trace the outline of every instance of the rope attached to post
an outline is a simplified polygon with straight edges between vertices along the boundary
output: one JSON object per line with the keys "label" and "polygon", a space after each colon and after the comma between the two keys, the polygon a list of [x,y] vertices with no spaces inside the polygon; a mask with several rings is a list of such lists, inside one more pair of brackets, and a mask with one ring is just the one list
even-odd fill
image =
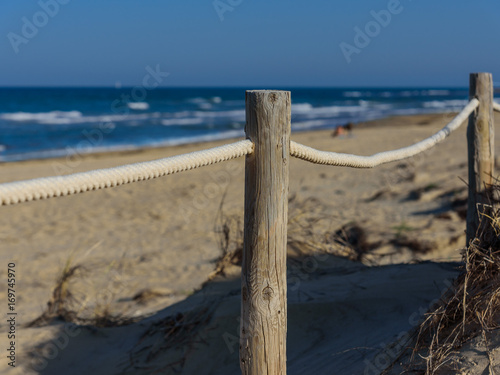
{"label": "rope attached to post", "polygon": [[500,103],[494,102],[493,103],[493,107],[494,111],[500,112]]}
{"label": "rope attached to post", "polygon": [[[234,143],[209,149],[147,162],[132,164],[113,168],[90,171],[64,176],[50,177],[0,184],[0,205],[10,205],[29,201],[69,195],[121,185],[138,181],[147,180],[220,162],[243,156],[253,152],[253,144],[249,139]],[[395,150],[383,152],[370,156],[363,156],[341,153],[320,151],[297,143],[292,141],[290,145],[290,155],[313,163],[358,168],[372,168],[379,165],[408,158],[429,149],[442,141],[461,125],[470,114],[478,107],[479,103],[478,99],[472,99],[462,111],[448,124],[442,129],[430,137],[411,146]],[[494,102],[494,109],[500,112],[500,104]]]}
{"label": "rope attached to post", "polygon": [[340,153],[320,151],[310,147],[302,145],[292,141],[290,146],[291,156],[313,163],[358,168],[371,168],[383,164],[408,158],[418,154],[429,149],[446,138],[464,122],[467,118],[479,105],[479,101],[474,97],[455,118],[442,129],[430,137],[415,144],[407,147],[395,150],[378,153],[370,156],[362,156]]}
{"label": "rope attached to post", "polygon": [[253,144],[249,139],[214,148],[166,158],[157,160],[126,165],[113,168],[96,170],[63,176],[40,178],[29,180],[0,184],[0,205],[7,205],[80,193],[87,191],[108,188],[139,181],[151,179],[212,164],[236,158],[253,153]]}

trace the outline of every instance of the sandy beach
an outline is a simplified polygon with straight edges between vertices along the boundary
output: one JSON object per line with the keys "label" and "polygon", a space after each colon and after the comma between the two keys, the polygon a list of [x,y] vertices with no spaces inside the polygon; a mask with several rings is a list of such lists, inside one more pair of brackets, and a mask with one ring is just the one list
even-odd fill
{"label": "sandy beach", "polygon": [[[0,208],[0,238],[1,280],[6,280],[8,262],[16,263],[17,319],[18,326],[17,367],[9,372],[4,355],[1,359],[0,373],[25,374],[233,374],[239,371],[237,342],[240,310],[239,267],[236,261],[219,262],[225,251],[237,250],[241,243],[244,189],[244,158],[174,175],[100,191]],[[293,158],[290,167],[288,359],[288,374],[378,374],[386,366],[388,347],[397,352],[423,315],[458,274],[465,240],[465,215],[467,192],[466,123],[440,145],[412,159],[365,170],[315,165]],[[358,125],[350,135],[334,138],[328,130],[292,134],[292,140],[318,149],[366,155],[410,145],[433,134],[453,118],[453,113],[388,118]],[[223,141],[174,147],[0,164],[0,183],[53,175],[62,168],[72,173],[151,160],[221,145],[229,141]],[[483,374],[487,366],[482,352],[469,350],[462,374]],[[76,325],[58,320],[38,319],[47,312],[49,301],[68,317],[73,317]],[[496,145],[500,145],[500,115],[496,113]],[[1,335],[5,336],[9,326],[2,318]],[[228,240],[224,242],[223,227],[228,228]],[[6,294],[6,282],[0,284],[0,292]],[[60,300],[55,299],[57,284]]]}

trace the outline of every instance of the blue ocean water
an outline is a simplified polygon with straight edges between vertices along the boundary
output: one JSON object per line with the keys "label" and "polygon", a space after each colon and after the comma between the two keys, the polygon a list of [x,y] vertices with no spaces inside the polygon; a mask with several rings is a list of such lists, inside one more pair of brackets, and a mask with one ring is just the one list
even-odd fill
{"label": "blue ocean water", "polygon": [[[245,119],[245,88],[159,88],[147,92],[128,88],[0,88],[0,161],[6,162],[112,150],[122,150],[188,143],[243,136]],[[292,96],[292,131],[331,128],[350,122],[357,122],[397,115],[455,111],[460,109],[467,103],[468,89],[444,88],[353,89],[331,88],[291,88]]]}

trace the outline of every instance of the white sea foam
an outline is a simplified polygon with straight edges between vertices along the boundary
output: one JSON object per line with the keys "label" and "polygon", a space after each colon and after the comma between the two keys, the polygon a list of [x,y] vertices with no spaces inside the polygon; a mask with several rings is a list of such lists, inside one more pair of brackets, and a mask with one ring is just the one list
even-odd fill
{"label": "white sea foam", "polygon": [[313,107],[310,103],[300,103],[292,106],[292,115],[298,115],[302,117],[311,118],[311,119],[318,116],[322,117],[329,116],[336,116],[340,114],[351,113],[357,113],[365,111],[371,104],[371,102],[361,100],[357,102],[359,105],[330,106]]}
{"label": "white sea foam", "polygon": [[460,108],[464,106],[468,103],[468,100],[445,100],[443,101],[434,101],[424,102],[423,105],[424,108],[429,108],[442,109],[447,108],[449,109]]}
{"label": "white sea foam", "polygon": [[[362,112],[366,110],[366,107],[356,106],[324,106],[322,107],[315,107],[311,109],[307,112],[302,114],[306,117],[311,118],[322,116],[335,116],[348,113],[353,114]],[[293,115],[293,110],[292,113]]]}
{"label": "white sea foam", "polygon": [[192,137],[183,137],[166,140],[158,141],[147,145],[155,147],[166,146],[170,146],[184,144],[201,142],[205,142],[219,140],[231,138],[244,137],[244,131],[240,129],[241,130],[230,130],[223,132],[208,134],[200,136]]}
{"label": "white sea foam", "polygon": [[187,99],[187,102],[196,104],[211,103],[219,104],[222,102],[222,98],[218,96],[215,96],[210,98],[198,97]]}
{"label": "white sea foam", "polygon": [[24,112],[6,113],[0,114],[0,118],[6,120],[23,122],[34,121],[39,122],[56,120],[61,119],[77,119],[82,117],[82,113],[78,111],[52,111],[50,112],[32,113],[28,112]]}
{"label": "white sea foam", "polygon": [[130,109],[135,110],[146,110],[150,108],[150,106],[148,103],[144,102],[128,102],[127,105]]}
{"label": "white sea foam", "polygon": [[153,114],[124,114],[122,115],[111,115],[89,116],[83,116],[79,118],[72,119],[68,118],[53,119],[45,121],[39,121],[39,123],[44,124],[56,124],[65,125],[86,123],[117,122],[145,120],[158,117]]}
{"label": "white sea foam", "polygon": [[236,119],[240,120],[245,118],[245,109],[239,110],[214,111],[182,111],[171,113],[166,114],[167,116],[177,118],[192,117],[208,119],[220,118],[223,119],[223,118]]}
{"label": "white sea foam", "polygon": [[298,103],[296,104],[292,104],[291,108],[292,112],[299,113],[304,112],[308,112],[312,110],[313,108],[313,106],[309,103]]}
{"label": "white sea foam", "polygon": [[33,122],[48,125],[66,125],[88,123],[113,122],[136,121],[152,119],[161,117],[161,113],[157,112],[144,114],[116,114],[92,116],[83,116],[81,112],[75,111],[64,112],[60,111],[51,111],[53,112],[39,113],[31,113],[21,112],[0,114],[0,119],[19,122]]}
{"label": "white sea foam", "polygon": [[[357,103],[359,107],[363,107],[359,110],[361,111],[374,110],[388,110],[392,108],[393,108],[393,104],[387,103],[383,103],[375,101],[372,101],[361,100],[357,101]],[[350,107],[353,108],[355,107]]]}

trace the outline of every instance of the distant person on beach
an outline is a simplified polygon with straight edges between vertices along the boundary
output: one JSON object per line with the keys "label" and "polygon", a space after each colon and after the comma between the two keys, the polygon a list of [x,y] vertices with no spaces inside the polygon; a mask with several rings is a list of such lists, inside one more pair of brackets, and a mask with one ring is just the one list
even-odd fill
{"label": "distant person on beach", "polygon": [[332,137],[340,137],[347,136],[351,137],[352,135],[352,131],[354,124],[351,122],[347,123],[347,124],[340,126],[337,127],[332,134]]}

